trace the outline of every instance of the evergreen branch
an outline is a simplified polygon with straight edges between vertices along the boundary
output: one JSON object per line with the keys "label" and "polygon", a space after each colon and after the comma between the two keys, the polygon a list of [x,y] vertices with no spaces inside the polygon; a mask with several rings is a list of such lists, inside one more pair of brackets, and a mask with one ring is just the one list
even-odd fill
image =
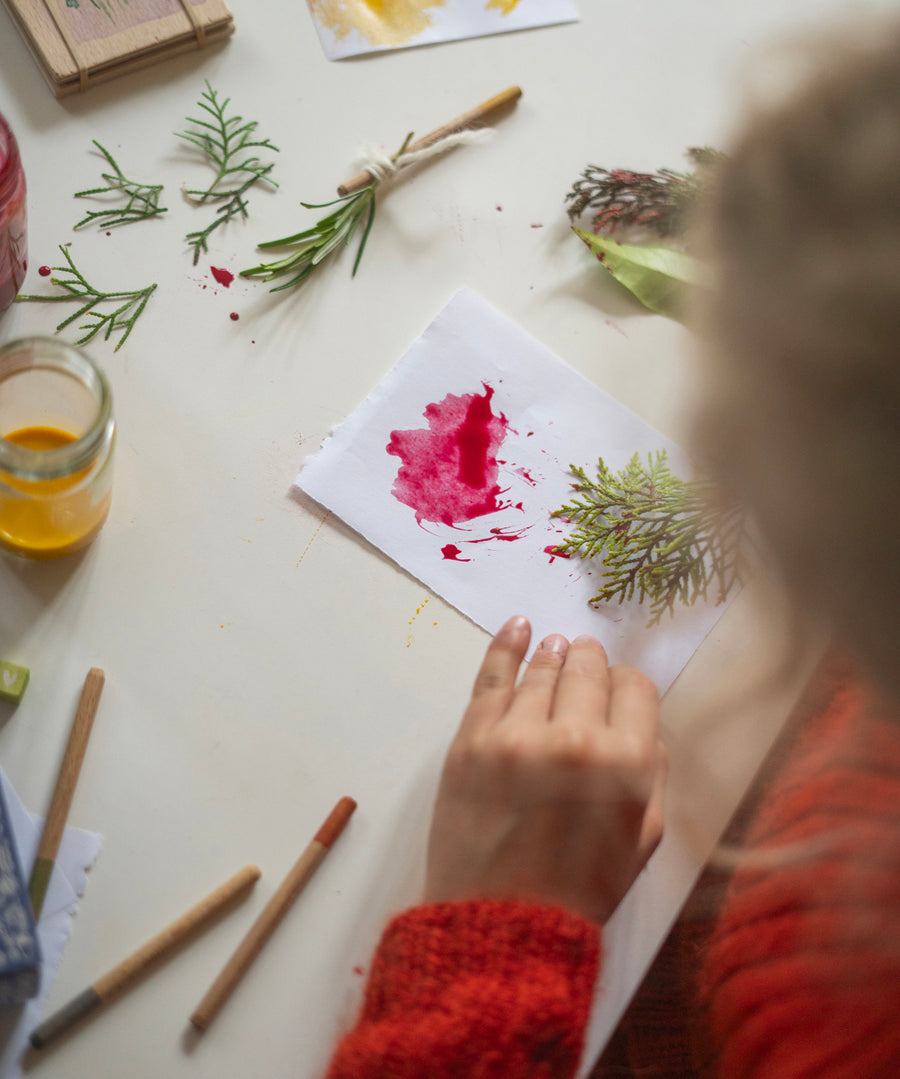
{"label": "evergreen branch", "polygon": [[242,277],[259,277],[268,282],[286,275],[292,275],[289,280],[275,286],[271,291],[280,291],[303,283],[320,264],[339,247],[348,245],[362,224],[362,232],[350,276],[356,275],[376,214],[375,183],[356,193],[321,204],[300,203],[306,208],[317,209],[338,205],[340,207],[319,220],[313,227],[289,236],[259,244],[258,249],[265,250],[289,247],[295,248],[284,257],[240,271]]}
{"label": "evergreen branch", "polygon": [[[277,183],[269,176],[275,162],[263,162],[257,153],[250,152],[263,149],[280,152],[270,141],[255,136],[257,121],[244,121],[241,115],[226,115],[231,99],[220,100],[217,93],[206,80],[206,88],[197,104],[211,119],[189,117],[186,121],[189,127],[176,135],[199,149],[215,169],[215,178],[206,188],[184,190],[185,196],[198,205],[209,203],[224,203],[212,224],[206,229],[187,234],[186,239],[194,251],[193,261],[196,266],[201,251],[207,251],[207,240],[212,231],[236,216],[248,217],[247,204],[244,195],[254,184],[263,181],[277,188]],[[226,187],[220,186],[231,179],[237,186]]]}
{"label": "evergreen branch", "polygon": [[115,192],[127,197],[127,204],[123,207],[91,211],[73,227],[77,229],[89,224],[107,228],[142,220],[167,212],[167,208],[158,206],[163,185],[146,184],[131,180],[126,177],[113,157],[98,141],[92,140],[95,147],[106,159],[113,171],[100,173],[107,186],[88,189],[74,193],[74,197],[96,197]]}
{"label": "evergreen branch", "polygon": [[219,197],[228,197],[228,202],[220,209],[218,214],[212,222],[204,229],[189,233],[184,237],[189,246],[194,249],[193,264],[197,265],[201,252],[208,252],[207,240],[213,231],[223,225],[229,220],[239,215],[245,218],[248,216],[246,202],[242,195],[272,168],[274,164],[270,164],[259,174],[255,174],[247,179],[241,186],[226,193],[221,193]]}
{"label": "evergreen branch", "polygon": [[[67,265],[51,267],[63,276],[51,276],[50,283],[65,290],[63,295],[19,295],[16,301],[29,302],[60,302],[76,300],[86,300],[75,312],[64,319],[56,326],[58,332],[84,316],[88,319],[77,328],[84,333],[75,343],[83,344],[91,340],[102,331],[105,340],[109,340],[112,333],[122,332],[114,351],[118,351],[130,334],[139,316],[143,313],[150,296],[157,287],[156,283],[139,290],[103,292],[90,285],[75,265],[67,249],[59,246]],[[98,305],[117,300],[122,301],[115,309],[107,313],[97,310]]]}
{"label": "evergreen branch", "polygon": [[667,610],[673,615],[676,602],[691,606],[699,599],[706,599],[710,589],[715,588],[715,603],[722,603],[733,585],[740,580],[738,562],[743,513],[736,507],[713,509],[712,486],[708,481],[684,481],[671,472],[664,449],[648,457],[646,467],[635,453],[625,468],[615,475],[599,458],[596,479],[591,479],[584,468],[570,466],[576,481],[571,485],[577,497],[551,514],[577,526],[567,539],[553,549],[561,554],[602,561],[604,582],[590,603],[626,602],[636,597],[639,604],[649,599],[650,627],[658,623]]}

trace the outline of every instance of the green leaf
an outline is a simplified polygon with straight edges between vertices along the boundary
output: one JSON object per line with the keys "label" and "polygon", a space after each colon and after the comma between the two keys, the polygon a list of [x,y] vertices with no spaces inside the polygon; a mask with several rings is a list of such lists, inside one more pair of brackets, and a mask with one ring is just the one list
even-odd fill
{"label": "green leaf", "polygon": [[696,260],[684,252],[669,247],[627,244],[594,234],[573,226],[573,230],[599,259],[614,278],[634,295],[637,300],[650,310],[674,319],[680,319],[683,299],[688,287],[696,284],[700,276]]}

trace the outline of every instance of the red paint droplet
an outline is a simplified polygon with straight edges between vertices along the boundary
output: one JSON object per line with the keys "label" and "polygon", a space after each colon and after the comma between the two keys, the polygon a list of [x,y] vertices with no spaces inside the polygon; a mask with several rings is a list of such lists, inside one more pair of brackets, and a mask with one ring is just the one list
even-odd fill
{"label": "red paint droplet", "polygon": [[52,271],[50,266],[46,265],[42,265],[39,269],[38,272],[40,275],[45,277],[50,275]]}
{"label": "red paint droplet", "polygon": [[568,559],[572,556],[569,553],[562,551],[553,545],[549,545],[543,548],[545,554],[549,554],[551,563],[558,557],[564,559]]}
{"label": "red paint droplet", "polygon": [[502,212],[503,208],[501,205],[497,205],[496,208],[496,209],[498,212]]}
{"label": "red paint droplet", "polygon": [[234,274],[226,269],[218,268],[211,265],[210,270],[216,282],[228,288],[234,279]]}
{"label": "red paint droplet", "polygon": [[455,544],[448,544],[441,548],[441,550],[444,559],[462,562],[468,562],[472,559],[458,557],[462,554],[460,550]]}
{"label": "red paint droplet", "polygon": [[528,469],[522,467],[515,469],[515,472],[523,478],[533,487],[534,487],[538,484]]}
{"label": "red paint droplet", "polygon": [[395,498],[414,509],[418,522],[427,521],[452,525],[500,510],[497,452],[505,437],[509,426],[506,417],[492,413],[490,402],[494,390],[483,382],[485,394],[447,395],[441,402],[429,404],[422,413],[428,421],[428,428],[393,432],[385,451],[400,458],[402,462],[392,489]]}
{"label": "red paint droplet", "polygon": [[355,975],[362,976],[364,973],[364,969],[360,966],[353,966],[353,972]]}
{"label": "red paint droplet", "polygon": [[533,229],[539,229],[544,227],[542,223],[534,223],[529,226]]}
{"label": "red paint droplet", "polygon": [[231,312],[229,317],[233,321],[238,321],[240,316],[237,312]]}
{"label": "red paint droplet", "polygon": [[106,236],[108,237],[112,235],[111,231],[106,231]]}

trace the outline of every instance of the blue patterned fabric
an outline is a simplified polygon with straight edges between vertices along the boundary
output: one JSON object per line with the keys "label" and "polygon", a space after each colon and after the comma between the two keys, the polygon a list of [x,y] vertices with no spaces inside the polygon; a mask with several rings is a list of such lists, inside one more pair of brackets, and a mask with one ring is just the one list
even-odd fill
{"label": "blue patterned fabric", "polygon": [[0,784],[0,1007],[12,1007],[37,994],[40,981],[40,953],[32,910],[14,836],[10,824],[7,804]]}

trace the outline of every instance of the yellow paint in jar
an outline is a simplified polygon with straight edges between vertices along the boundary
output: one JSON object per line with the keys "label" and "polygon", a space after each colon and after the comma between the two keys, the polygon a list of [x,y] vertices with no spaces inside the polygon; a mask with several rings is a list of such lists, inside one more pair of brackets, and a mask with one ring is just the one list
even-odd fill
{"label": "yellow paint in jar", "polygon": [[[0,425],[10,427],[0,438],[0,548],[27,558],[52,559],[78,551],[89,544],[101,529],[110,509],[112,481],[112,462],[115,434],[109,387],[103,374],[87,357],[53,341],[38,338],[22,340],[0,350]],[[34,422],[17,425],[14,420],[32,416]],[[55,422],[41,422],[45,415]]]}

